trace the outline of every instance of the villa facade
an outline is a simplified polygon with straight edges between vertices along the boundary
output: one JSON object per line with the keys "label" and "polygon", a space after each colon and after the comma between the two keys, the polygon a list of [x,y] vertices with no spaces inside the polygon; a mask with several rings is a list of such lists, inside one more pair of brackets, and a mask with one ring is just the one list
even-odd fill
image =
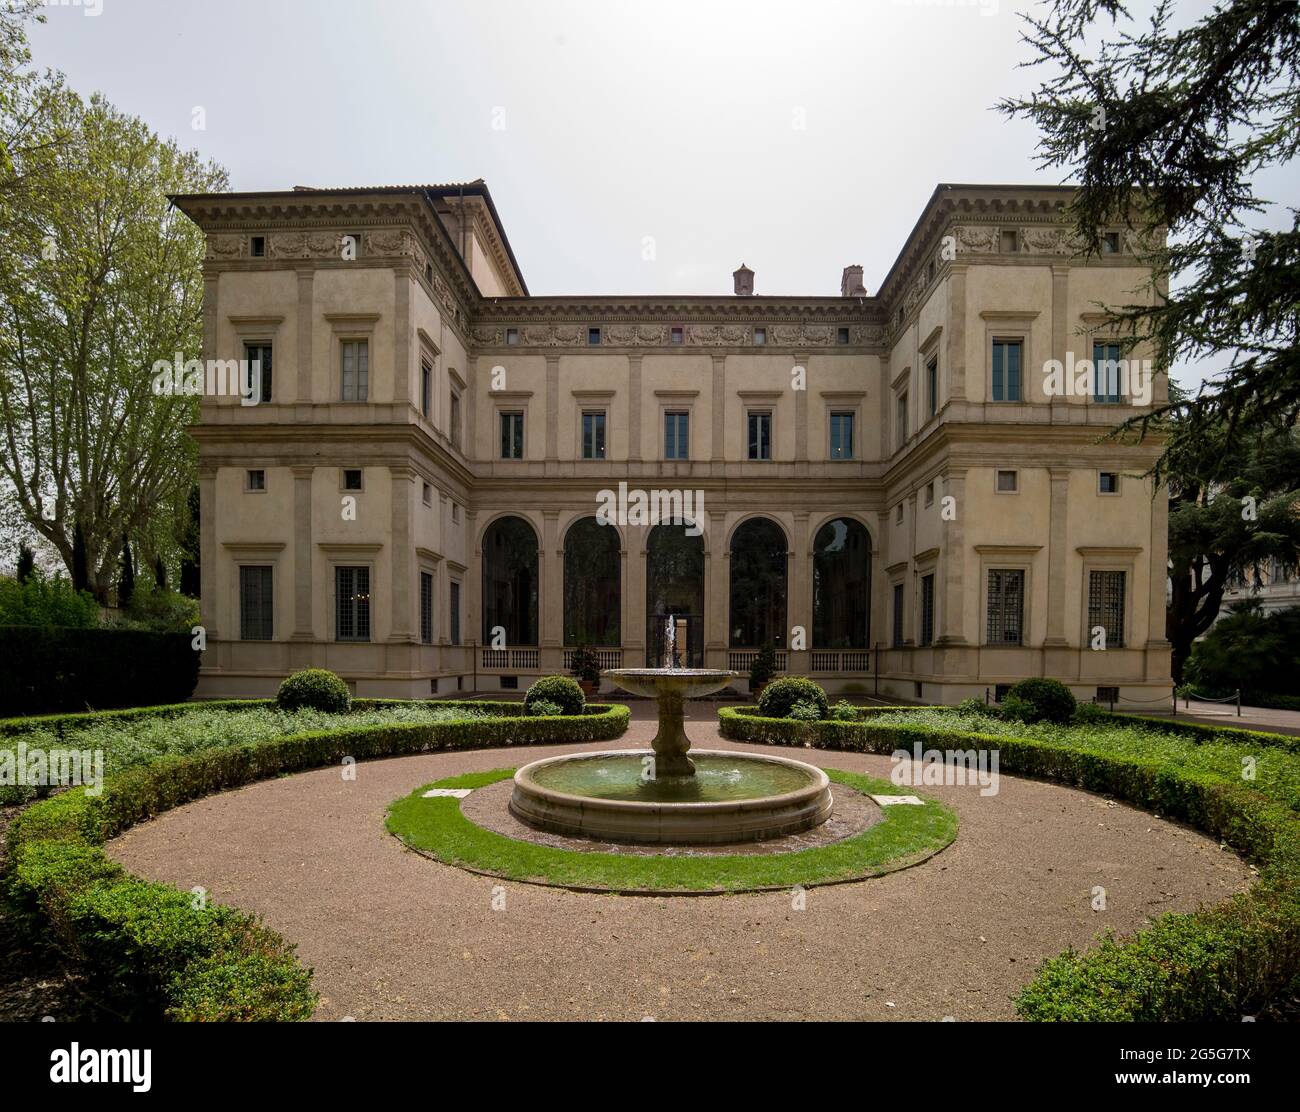
{"label": "villa facade", "polygon": [[[838,297],[762,297],[743,265],[726,296],[530,296],[485,184],[466,184],[182,196],[173,200],[206,233],[204,359],[256,362],[253,397],[205,395],[193,434],[200,451],[202,619],[207,639],[199,691],[202,696],[268,695],[289,671],[313,665],[338,671],[360,695],[413,697],[522,690],[538,675],[564,670],[573,647],[591,645],[605,667],[659,665],[670,619],[683,663],[745,671],[761,645],[772,644],[784,671],[813,676],[833,692],[940,701],[993,692],[1028,675],[1061,678],[1080,696],[1156,701],[1171,690],[1164,627],[1167,504],[1143,477],[1158,447],[1100,441],[1107,428],[1165,397],[1165,380],[1121,382],[1114,374],[1120,348],[1100,305],[1130,302],[1148,279],[1125,229],[1107,230],[1101,255],[1080,256],[1062,214],[1066,188],[943,185],[936,189],[878,291],[867,293],[859,267],[845,267]],[[1053,360],[1072,371],[1088,360],[1107,365],[1081,389],[1063,388]]]}

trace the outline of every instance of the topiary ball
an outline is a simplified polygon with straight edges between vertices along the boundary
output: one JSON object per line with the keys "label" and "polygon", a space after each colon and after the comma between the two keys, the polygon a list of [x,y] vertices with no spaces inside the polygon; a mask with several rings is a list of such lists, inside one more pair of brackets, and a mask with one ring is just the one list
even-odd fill
{"label": "topiary ball", "polygon": [[585,708],[585,697],[579,683],[569,676],[551,675],[537,680],[528,690],[525,697],[525,708],[531,712],[533,704],[539,701],[549,702],[561,708],[561,713],[568,715],[582,714]]}
{"label": "topiary ball", "polygon": [[765,688],[759,701],[760,712],[764,717],[777,718],[786,718],[796,702],[805,701],[816,705],[819,719],[827,718],[828,702],[825,691],[815,682],[803,677],[782,677],[773,681]]}
{"label": "topiary ball", "polygon": [[1077,705],[1075,697],[1066,685],[1057,680],[1045,678],[1030,678],[1018,682],[1009,689],[1006,697],[1014,697],[1027,703],[1033,708],[1029,722],[1045,721],[1058,724],[1066,724],[1072,721]]}
{"label": "topiary ball", "polygon": [[346,683],[335,673],[322,669],[307,669],[292,674],[283,681],[278,691],[276,702],[279,709],[289,711],[306,708],[333,713],[345,713],[351,709],[351,697]]}

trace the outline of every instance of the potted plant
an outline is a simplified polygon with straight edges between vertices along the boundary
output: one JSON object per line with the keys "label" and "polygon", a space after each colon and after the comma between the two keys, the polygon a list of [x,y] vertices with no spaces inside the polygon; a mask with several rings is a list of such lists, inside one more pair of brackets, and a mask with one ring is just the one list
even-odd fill
{"label": "potted plant", "polygon": [[579,683],[586,699],[591,700],[597,695],[600,681],[600,664],[596,653],[588,646],[579,646],[572,651],[570,673]]}
{"label": "potted plant", "polygon": [[749,674],[750,695],[757,702],[763,690],[775,675],[777,670],[775,649],[769,644],[761,647],[751,663]]}

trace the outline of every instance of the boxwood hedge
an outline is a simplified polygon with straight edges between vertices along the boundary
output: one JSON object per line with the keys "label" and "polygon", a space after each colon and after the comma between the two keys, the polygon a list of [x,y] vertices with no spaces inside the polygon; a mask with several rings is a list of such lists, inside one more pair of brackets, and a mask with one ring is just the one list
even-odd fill
{"label": "boxwood hedge", "polygon": [[[1260,865],[1260,878],[1253,888],[1221,905],[1188,914],[1166,914],[1123,942],[1108,936],[1085,955],[1070,950],[1045,962],[1016,1000],[1018,1014],[1028,1020],[1141,1021],[1241,1020],[1300,979],[1300,815],[1259,793],[1157,760],[1088,752],[1033,739],[864,722],[825,721],[813,724],[761,717],[755,708],[721,708],[721,734],[730,740],[888,754],[920,742],[925,748],[997,748],[1003,772],[1050,780],[1122,799],[1211,834]],[[1293,739],[1250,733],[1251,742],[1270,736],[1274,745],[1288,746]],[[1211,727],[1196,727],[1223,741],[1233,740]]]}
{"label": "boxwood hedge", "polygon": [[413,725],[359,727],[299,734],[257,744],[205,750],[187,757],[169,757],[110,778],[98,797],[75,788],[33,805],[16,815],[7,829],[3,895],[16,925],[34,946],[49,946],[83,974],[97,1002],[121,1018],[191,1020],[301,1020],[310,1018],[318,999],[311,987],[311,971],[298,964],[291,945],[256,919],[232,908],[210,905],[168,886],[148,883],[127,873],[104,853],[102,844],[134,824],[202,796],[276,776],[342,762],[428,752],[615,739],[625,731],[631,714],[623,705],[589,705],[584,714],[560,718],[524,717],[520,703],[441,702],[488,712],[491,717]]}

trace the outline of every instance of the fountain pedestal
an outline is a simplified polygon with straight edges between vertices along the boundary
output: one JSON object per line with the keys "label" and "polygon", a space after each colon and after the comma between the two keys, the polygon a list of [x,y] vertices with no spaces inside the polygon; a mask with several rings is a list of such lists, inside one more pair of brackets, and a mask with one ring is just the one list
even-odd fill
{"label": "fountain pedestal", "polygon": [[691,744],[684,731],[684,697],[680,691],[662,691],[658,697],[658,730],[651,744],[654,754],[654,765],[651,778],[682,776],[694,776],[696,767],[687,754]]}

